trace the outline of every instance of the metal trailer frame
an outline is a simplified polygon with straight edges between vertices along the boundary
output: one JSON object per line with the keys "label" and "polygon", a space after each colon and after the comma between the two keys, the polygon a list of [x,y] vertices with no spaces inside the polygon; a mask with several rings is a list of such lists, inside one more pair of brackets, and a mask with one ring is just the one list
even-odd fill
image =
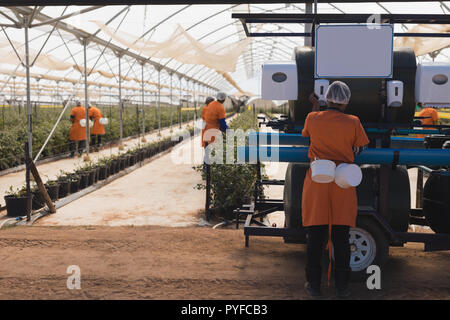
{"label": "metal trailer frame", "polygon": [[[232,17],[240,20],[248,37],[272,37],[284,36],[311,37],[314,45],[315,26],[321,23],[366,23],[371,16],[370,14],[317,14],[316,8],[315,13],[295,14],[247,14],[233,13]],[[236,217],[236,228],[240,228],[241,216],[245,217],[244,228],[245,244],[248,248],[250,236],[275,236],[284,238],[285,242],[306,243],[306,231],[304,227],[295,228],[281,228],[268,226],[262,222],[266,215],[276,211],[284,211],[284,205],[283,200],[275,199],[262,199],[258,197],[260,187],[264,185],[284,185],[284,180],[265,180],[261,178],[260,165],[258,161],[257,166],[257,180],[255,184],[254,201],[250,204],[234,210]],[[425,243],[424,251],[450,250],[450,234],[444,234],[438,233],[430,234],[411,232],[396,232],[383,217],[388,210],[388,183],[389,165],[381,165],[379,175],[379,186],[378,209],[358,206],[358,216],[366,216],[371,218],[384,232],[389,239],[389,246],[401,246],[407,242]],[[410,14],[379,14],[380,22],[389,23],[450,24],[450,15]],[[253,33],[248,31],[247,23],[306,23],[311,24],[311,32],[297,33]],[[377,123],[371,124],[367,123],[363,126],[372,128],[371,137],[381,140],[382,147],[390,147],[391,134],[400,133],[401,129],[411,134],[418,125],[413,123],[409,125],[389,123]],[[294,123],[287,117],[283,115],[283,119],[272,119],[267,125],[287,133],[300,133],[303,123]],[[428,224],[421,209],[410,209],[408,224],[424,225]],[[421,200],[423,187],[423,172],[431,173],[434,171],[424,166],[415,166],[419,169],[418,180],[418,204]],[[395,36],[438,37],[450,37],[450,33],[396,33]],[[449,134],[449,126],[434,126],[432,132]],[[392,165],[393,167],[397,165],[394,158]]]}
{"label": "metal trailer frame", "polygon": [[[286,243],[306,243],[306,230],[303,226],[297,229],[284,227],[274,227],[266,225],[263,221],[264,216],[277,211],[284,211],[283,199],[262,199],[255,196],[255,200],[250,204],[234,210],[236,225],[237,230],[242,221],[244,224],[245,246],[249,248],[249,240],[250,236],[260,236],[283,237]],[[373,208],[358,206],[358,216],[364,216],[371,217],[385,233],[389,238],[389,242],[391,246],[402,246],[407,242],[425,243],[424,251],[429,251],[450,250],[450,234],[434,233],[400,232],[396,232],[376,209]],[[409,224],[429,226],[423,214],[422,209],[410,209],[409,220]],[[255,184],[255,195],[257,195],[260,187],[264,185],[273,185],[284,186],[284,180],[262,180],[259,162],[257,165],[258,178]],[[432,170],[422,166],[418,166],[419,172],[423,172],[432,173]],[[380,182],[380,200],[382,191],[387,188]],[[422,194],[423,189],[419,188],[417,193]],[[289,238],[301,239],[296,241],[289,240]],[[420,173],[417,180],[421,179]]]}

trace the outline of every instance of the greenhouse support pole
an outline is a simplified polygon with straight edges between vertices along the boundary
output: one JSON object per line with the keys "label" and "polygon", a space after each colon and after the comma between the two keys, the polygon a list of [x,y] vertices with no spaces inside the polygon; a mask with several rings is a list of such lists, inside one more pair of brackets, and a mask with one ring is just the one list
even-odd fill
{"label": "greenhouse support pole", "polygon": [[85,101],[86,125],[86,155],[89,156],[89,147],[90,149],[89,142],[90,133],[89,116],[89,108],[88,93],[87,72],[87,54],[86,50],[87,44],[87,39],[82,39],[84,54],[84,81]]}
{"label": "greenhouse support pole", "polygon": [[[29,49],[28,28],[28,19],[26,16],[24,19],[25,43],[25,59],[26,77],[26,81],[27,109],[27,126],[28,142],[27,149],[29,157],[32,158],[32,124],[31,105],[30,72]],[[27,170],[27,176],[29,173]]]}
{"label": "greenhouse support pole", "polygon": [[193,82],[193,94],[194,110],[194,123],[197,119],[197,101],[196,97],[197,99],[196,92],[197,94],[199,93],[195,91],[196,84],[197,83]]}
{"label": "greenhouse support pole", "polygon": [[144,109],[145,103],[145,95],[144,86],[145,88],[144,79],[144,63],[142,63],[141,66],[141,76],[142,94],[142,133],[143,139],[145,136],[145,107]]}
{"label": "greenhouse support pole", "polygon": [[173,113],[172,96],[172,83],[173,73],[170,73],[170,101],[169,105],[170,109],[170,128],[172,128],[173,120]]}
{"label": "greenhouse support pole", "polygon": [[179,126],[180,130],[181,128],[181,121],[182,123],[181,112],[182,96],[182,89],[181,84],[182,78],[183,77],[179,76],[179,105],[178,110]]}
{"label": "greenhouse support pole", "polygon": [[161,130],[161,111],[160,107],[161,93],[161,88],[160,79],[161,69],[158,68],[158,131],[160,134]]}
{"label": "greenhouse support pole", "polygon": [[122,96],[121,77],[121,55],[118,55],[119,62],[118,66],[119,70],[119,104],[120,124],[120,131],[119,148],[123,147],[123,141],[122,143],[123,137],[123,111]]}
{"label": "greenhouse support pole", "polygon": [[189,81],[190,80],[186,79],[187,99],[186,98],[187,104],[187,111],[186,109],[187,113],[186,112],[187,116],[187,124],[189,121],[189,106],[190,108],[189,104],[190,96],[189,85]]}

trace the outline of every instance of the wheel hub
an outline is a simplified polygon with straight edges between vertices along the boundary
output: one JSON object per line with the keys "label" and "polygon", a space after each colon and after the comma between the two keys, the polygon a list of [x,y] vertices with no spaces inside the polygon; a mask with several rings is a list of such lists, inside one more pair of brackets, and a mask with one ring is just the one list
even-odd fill
{"label": "wheel hub", "polygon": [[376,243],[374,239],[370,233],[363,229],[355,227],[350,229],[350,252],[351,250],[350,265],[353,272],[360,271],[365,269],[372,264],[375,259],[376,255]]}

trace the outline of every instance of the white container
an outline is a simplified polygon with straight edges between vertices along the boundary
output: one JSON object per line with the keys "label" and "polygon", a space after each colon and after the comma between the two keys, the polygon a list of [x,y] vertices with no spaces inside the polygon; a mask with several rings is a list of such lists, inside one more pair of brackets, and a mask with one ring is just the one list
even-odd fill
{"label": "white container", "polygon": [[317,79],[319,80],[315,80],[314,87],[314,93],[317,95],[320,107],[321,106],[325,106],[327,103],[325,96],[327,90],[329,86],[329,80],[321,79]]}
{"label": "white container", "polygon": [[99,121],[99,123],[103,125],[107,125],[109,123],[109,119],[107,118],[100,118]]}
{"label": "white container", "polygon": [[401,107],[403,102],[403,82],[397,80],[387,81],[387,103],[388,107]]}
{"label": "white container", "polygon": [[356,187],[361,183],[362,179],[362,172],[359,166],[352,164],[342,163],[337,166],[335,174],[335,182],[339,187],[343,188]]}
{"label": "white container", "polygon": [[267,62],[262,65],[261,96],[263,100],[297,100],[298,95],[297,67],[295,61],[289,61],[285,62]]}
{"label": "white container", "polygon": [[311,177],[314,182],[319,183],[329,183],[334,181],[335,177],[336,164],[332,161],[328,160],[324,160],[320,159],[321,160],[316,160],[311,163]]}
{"label": "white container", "polygon": [[415,97],[417,103],[421,103],[425,107],[450,107],[450,63],[440,62],[424,62],[418,64],[416,73],[415,86]]}
{"label": "white container", "polygon": [[[81,122],[79,122],[81,127],[86,127],[86,119],[84,118],[79,121]],[[89,120],[89,127],[92,128],[94,123],[92,122],[94,121]]]}

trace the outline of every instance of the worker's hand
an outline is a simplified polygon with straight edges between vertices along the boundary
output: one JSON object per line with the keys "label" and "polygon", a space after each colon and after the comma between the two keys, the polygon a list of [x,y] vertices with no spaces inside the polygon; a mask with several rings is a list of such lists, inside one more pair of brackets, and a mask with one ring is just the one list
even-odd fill
{"label": "worker's hand", "polygon": [[319,111],[320,109],[320,105],[317,97],[314,92],[312,92],[309,97],[309,100],[312,104],[312,111]]}

